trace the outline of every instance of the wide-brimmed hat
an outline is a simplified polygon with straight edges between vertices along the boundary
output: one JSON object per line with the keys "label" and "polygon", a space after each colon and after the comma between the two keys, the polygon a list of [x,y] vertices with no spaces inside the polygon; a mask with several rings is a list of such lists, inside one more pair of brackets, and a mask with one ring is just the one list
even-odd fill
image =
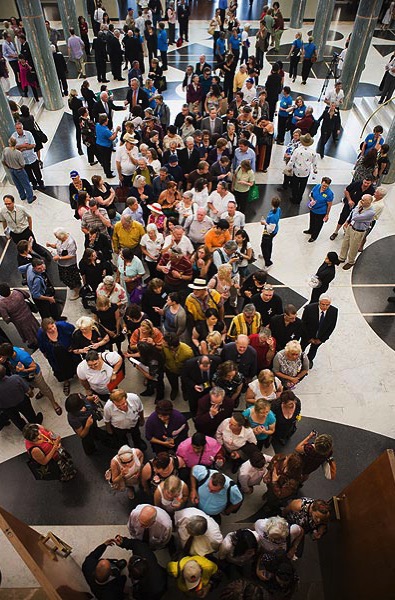
{"label": "wide-brimmed hat", "polygon": [[148,204],[147,207],[150,211],[154,212],[154,213],[162,215],[163,213],[161,206],[159,203],[155,203],[151,204]]}
{"label": "wide-brimmed hat", "polygon": [[187,589],[191,590],[195,588],[200,584],[202,572],[202,569],[196,560],[190,560],[185,563],[183,570],[183,576]]}
{"label": "wide-brimmed hat", "polygon": [[202,290],[207,289],[207,284],[206,280],[200,278],[196,278],[193,282],[194,283],[189,284],[188,287],[195,290]]}
{"label": "wide-brimmed hat", "polygon": [[138,140],[132,135],[129,133],[125,133],[123,137],[124,142],[128,142],[134,144],[138,144]]}
{"label": "wide-brimmed hat", "polygon": [[312,137],[308,132],[307,134],[300,136],[300,141],[303,146],[309,146],[313,144],[314,143],[314,139]]}

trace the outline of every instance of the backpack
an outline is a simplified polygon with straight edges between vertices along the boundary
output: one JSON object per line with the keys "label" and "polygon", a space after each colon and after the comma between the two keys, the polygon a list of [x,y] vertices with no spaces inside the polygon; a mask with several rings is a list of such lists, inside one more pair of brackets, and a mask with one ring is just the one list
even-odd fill
{"label": "backpack", "polygon": [[80,296],[82,300],[83,307],[88,310],[93,310],[96,306],[96,295],[93,289],[89,285],[85,285],[81,288],[80,292]]}
{"label": "backpack", "polygon": [[[224,510],[225,510],[232,504],[230,498],[231,491],[232,487],[237,486],[236,482],[230,480],[227,490],[227,502],[226,506]],[[208,467],[204,467],[206,468],[206,474],[203,479],[197,482],[197,489],[199,489],[210,477],[210,470]],[[238,488],[242,496],[242,501],[240,504],[239,508],[238,508],[232,512],[234,513],[238,512],[238,511],[244,499],[244,495],[242,491]]]}
{"label": "backpack", "polygon": [[310,135],[314,137],[317,133],[319,128],[320,123],[319,120],[314,119],[309,131]]}

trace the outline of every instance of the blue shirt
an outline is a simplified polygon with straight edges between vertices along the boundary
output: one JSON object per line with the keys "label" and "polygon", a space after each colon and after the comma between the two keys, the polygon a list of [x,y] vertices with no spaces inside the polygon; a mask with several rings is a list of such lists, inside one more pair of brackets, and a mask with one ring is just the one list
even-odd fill
{"label": "blue shirt", "polygon": [[[24,368],[28,368],[32,365],[33,360],[31,356],[27,351],[22,348],[16,347],[14,345],[13,349],[15,353],[15,356],[9,359],[10,365],[15,368],[19,362],[22,364]],[[32,372],[36,374],[40,373],[40,367],[36,362],[36,369]],[[25,378],[31,375],[26,373],[21,372],[16,373]]]}
{"label": "blue shirt", "polygon": [[[209,472],[209,476],[205,482],[201,486],[196,489],[199,497],[199,501],[198,508],[209,515],[217,515],[226,509],[227,505],[228,489],[230,482],[232,481],[228,476],[224,475],[225,479],[225,485],[219,492],[215,493],[210,492],[208,486],[209,480],[213,474],[217,472],[217,471],[209,469],[203,465],[195,465],[192,470],[192,474],[198,482],[206,478],[208,470]],[[244,499],[238,487],[236,485],[231,487],[230,496],[230,503],[234,505],[239,503]]]}
{"label": "blue shirt", "polygon": [[331,189],[329,188],[322,193],[321,192],[321,184],[318,184],[313,187],[311,191],[311,195],[316,203],[311,209],[314,214],[318,214],[325,215],[327,212],[327,204],[333,202],[334,195]]}
{"label": "blue shirt", "polygon": [[241,41],[239,36],[235,38],[232,34],[228,41],[228,47],[232,48],[232,50],[237,51],[235,52],[239,51]]}
{"label": "blue shirt", "polygon": [[168,45],[167,34],[166,30],[159,30],[157,36],[157,46],[158,50],[163,52],[167,52],[168,48]]}
{"label": "blue shirt", "polygon": [[279,221],[281,217],[281,209],[278,207],[274,213],[273,209],[270,210],[267,216],[266,221],[267,224],[276,224],[275,228],[272,233],[275,235],[278,233],[279,227]]}
{"label": "blue shirt", "polygon": [[316,48],[315,44],[311,42],[304,45],[304,59],[311,59],[311,58],[316,50]]}
{"label": "blue shirt", "polygon": [[240,148],[236,148],[234,156],[233,167],[235,171],[240,164],[242,160],[250,160],[252,170],[255,171],[256,163],[256,153],[251,149],[253,148],[248,148],[246,152],[241,152]]}
{"label": "blue shirt", "polygon": [[218,8],[224,10],[226,10],[228,7],[228,0],[219,0]]}
{"label": "blue shirt", "polygon": [[224,55],[225,53],[225,40],[218,38],[216,45],[216,53],[220,55]]}
{"label": "blue shirt", "polygon": [[[273,412],[269,411],[268,415],[264,423],[258,423],[253,420],[251,416],[252,406],[241,413],[247,418],[252,428],[258,427],[259,426],[263,426],[267,428],[271,425],[276,422],[276,418]],[[261,433],[257,435],[256,434],[257,440],[263,440],[267,438],[268,434]]]}
{"label": "blue shirt", "polygon": [[97,123],[95,127],[96,127],[96,144],[105,147],[112,147],[112,141],[109,139],[112,135],[112,133],[108,126],[104,126]]}
{"label": "blue shirt", "polygon": [[297,107],[293,112],[292,122],[293,124],[297,124],[297,119],[296,121],[295,117],[303,118],[305,114],[306,109],[306,105],[303,104],[301,107]]}
{"label": "blue shirt", "polygon": [[[374,133],[370,133],[372,134],[368,134],[364,141],[365,141],[366,145],[366,148],[364,154],[365,156],[369,150],[375,147],[375,146],[377,142],[374,137]],[[379,142],[381,146],[384,142],[384,139],[385,138],[381,137]]]}
{"label": "blue shirt", "polygon": [[281,94],[280,98],[279,109],[279,113],[278,113],[280,117],[288,117],[290,113],[287,113],[285,109],[290,108],[290,106],[292,106],[293,101],[291,96],[290,95],[286,96]]}
{"label": "blue shirt", "polygon": [[299,39],[295,39],[292,44],[292,50],[291,55],[299,55],[300,51],[303,46],[303,44],[302,40],[298,38]]}

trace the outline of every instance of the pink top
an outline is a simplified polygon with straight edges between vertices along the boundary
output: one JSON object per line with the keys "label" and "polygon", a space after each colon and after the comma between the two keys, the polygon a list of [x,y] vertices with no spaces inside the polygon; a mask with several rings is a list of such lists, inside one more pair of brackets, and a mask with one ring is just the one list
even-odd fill
{"label": "pink top", "polygon": [[149,216],[147,225],[148,224],[152,223],[156,225],[158,232],[163,233],[164,231],[164,226],[166,217],[163,213],[163,215],[152,214],[152,212]]}
{"label": "pink top", "polygon": [[37,87],[37,83],[35,81],[31,82],[28,81],[27,77],[27,73],[32,70],[30,66],[26,63],[24,67],[20,62],[19,65],[20,81],[22,89],[24,89],[28,86],[30,85],[32,87]]}
{"label": "pink top", "polygon": [[191,468],[199,464],[207,466],[212,466],[216,456],[222,447],[213,437],[206,436],[206,445],[201,456],[194,451],[192,447],[192,438],[188,438],[182,442],[178,447],[176,454],[184,460],[187,467]]}
{"label": "pink top", "polygon": [[[50,431],[45,429],[45,428],[40,426],[39,428],[40,434],[44,437],[44,441],[36,443],[31,441],[25,440],[25,444],[26,450],[30,453],[29,451],[36,447],[40,449],[46,457],[50,453],[54,445],[54,439],[50,436],[53,435]],[[57,460],[58,456],[58,453],[55,453],[54,460]]]}

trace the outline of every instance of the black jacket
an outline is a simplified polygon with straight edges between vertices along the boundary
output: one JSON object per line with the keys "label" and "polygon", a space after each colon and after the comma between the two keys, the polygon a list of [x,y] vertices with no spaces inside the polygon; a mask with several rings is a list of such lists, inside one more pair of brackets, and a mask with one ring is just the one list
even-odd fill
{"label": "black jacket", "polygon": [[[203,378],[201,369],[199,367],[199,362],[202,356],[198,356],[187,360],[184,364],[181,375],[183,387],[185,393],[185,397],[189,398],[190,393],[194,397],[200,398],[201,396],[206,394],[211,387],[211,382],[214,374],[218,366],[221,362],[220,356],[210,356],[211,363],[210,370],[206,378]],[[210,382],[210,388],[206,387],[203,392],[197,392],[194,388],[195,385],[201,385],[206,382]]]}
{"label": "black jacket", "polygon": [[133,598],[136,600],[160,600],[164,595],[167,589],[167,570],[160,566],[154,552],[149,547],[145,542],[139,540],[124,538],[121,547],[132,551],[133,555],[146,560],[148,564],[148,575],[140,580],[133,580]]}
{"label": "black jacket", "polygon": [[322,342],[327,341],[333,332],[337,324],[338,310],[337,308],[331,305],[325,313],[325,317],[322,322],[321,326],[319,327],[320,314],[319,303],[313,303],[306,306],[303,311],[302,320],[304,324],[308,339],[317,338]]}
{"label": "black jacket", "polygon": [[[149,102],[147,94],[140,87],[138,90],[137,101],[137,105],[142,106],[140,107],[144,110],[149,107]],[[132,109],[132,104],[133,92],[132,88],[129,88],[126,98],[130,105],[130,112]]]}
{"label": "black jacket", "polygon": [[[100,100],[93,105],[91,115],[95,122],[99,122],[99,114],[106,114],[103,104],[101,100]],[[108,126],[111,130],[113,127],[113,120],[112,116],[114,110],[119,111],[124,110],[124,106],[119,106],[115,105],[113,101],[110,98],[108,101],[109,113],[108,117],[109,119]]]}
{"label": "black jacket", "polygon": [[184,173],[188,173],[196,169],[200,160],[200,154],[196,148],[193,149],[190,158],[188,158],[188,148],[184,148],[176,151],[179,159],[179,165],[182,169]]}
{"label": "black jacket", "polygon": [[282,350],[289,341],[294,340],[299,341],[305,347],[307,340],[306,330],[303,322],[300,318],[296,318],[295,322],[286,325],[284,319],[284,315],[274,315],[270,321],[270,328],[272,335],[276,341],[276,351]]}
{"label": "black jacket", "polygon": [[97,583],[95,579],[94,572],[97,564],[101,558],[107,547],[105,544],[101,544],[86,557],[82,566],[82,571],[87,581],[94,596],[99,600],[123,600],[124,596],[124,588],[127,579],[125,575],[118,574],[112,578],[107,583],[101,584]]}
{"label": "black jacket", "polygon": [[274,294],[271,300],[267,302],[264,302],[261,297],[261,293],[258,293],[251,297],[251,302],[255,307],[257,311],[261,314],[262,322],[262,326],[267,327],[271,319],[275,315],[279,315],[283,313],[283,306],[282,299],[276,294]]}
{"label": "black jacket", "polygon": [[57,74],[59,79],[65,79],[66,77],[66,73],[68,72],[66,63],[63,54],[60,52],[56,52],[52,54]]}

